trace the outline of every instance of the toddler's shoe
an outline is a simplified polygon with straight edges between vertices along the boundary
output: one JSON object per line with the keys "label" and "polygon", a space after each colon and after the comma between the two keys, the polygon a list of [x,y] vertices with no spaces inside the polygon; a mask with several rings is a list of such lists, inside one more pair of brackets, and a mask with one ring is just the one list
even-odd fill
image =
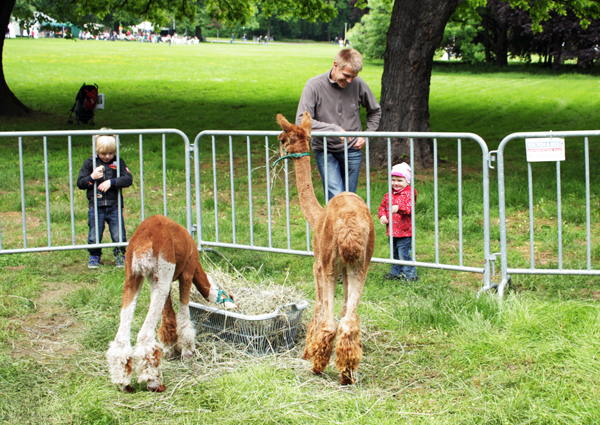
{"label": "toddler's shoe", "polygon": [[121,268],[125,267],[125,258],[123,255],[119,255],[115,257],[115,263],[116,267]]}
{"label": "toddler's shoe", "polygon": [[405,280],[408,282],[415,282],[419,281],[419,280],[418,276],[413,276],[415,277],[407,277]]}
{"label": "toddler's shoe", "polygon": [[88,268],[98,268],[100,264],[100,256],[90,256],[88,266]]}
{"label": "toddler's shoe", "polygon": [[403,278],[402,277],[398,275],[394,275],[390,273],[383,275],[383,278],[386,280],[403,280]]}

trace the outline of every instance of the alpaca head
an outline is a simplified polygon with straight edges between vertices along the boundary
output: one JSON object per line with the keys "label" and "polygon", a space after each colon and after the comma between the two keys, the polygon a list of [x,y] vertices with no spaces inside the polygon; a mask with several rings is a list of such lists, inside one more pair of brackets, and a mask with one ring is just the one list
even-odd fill
{"label": "alpaca head", "polygon": [[279,114],[277,116],[277,120],[283,131],[278,137],[278,139],[281,143],[281,149],[289,154],[294,153],[305,153],[310,151],[309,142],[311,136],[312,120],[308,112],[304,112],[301,123],[299,126],[289,123],[283,115]]}

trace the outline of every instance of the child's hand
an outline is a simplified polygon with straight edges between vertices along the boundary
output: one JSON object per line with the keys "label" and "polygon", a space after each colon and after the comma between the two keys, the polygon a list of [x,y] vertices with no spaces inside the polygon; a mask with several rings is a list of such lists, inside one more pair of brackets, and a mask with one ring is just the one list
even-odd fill
{"label": "child's hand", "polygon": [[111,186],[111,182],[110,180],[106,180],[99,185],[98,186],[98,190],[100,190],[102,192],[106,192]]}
{"label": "child's hand", "polygon": [[392,205],[392,213],[397,213],[399,209],[399,206],[397,205]]}
{"label": "child's hand", "polygon": [[104,175],[104,166],[99,166],[95,168],[91,175],[92,179],[97,180],[101,179]]}
{"label": "child's hand", "polygon": [[388,218],[386,215],[384,215],[380,217],[380,223],[383,225],[385,225],[389,223]]}

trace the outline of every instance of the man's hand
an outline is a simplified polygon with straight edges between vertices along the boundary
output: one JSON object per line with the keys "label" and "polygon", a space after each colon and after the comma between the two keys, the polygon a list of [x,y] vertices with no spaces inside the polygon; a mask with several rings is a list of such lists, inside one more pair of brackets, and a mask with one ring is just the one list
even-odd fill
{"label": "man's hand", "polygon": [[[366,144],[366,140],[362,137],[358,137],[353,147],[360,150]],[[347,137],[345,138],[348,144],[350,143],[350,142]],[[339,131],[345,132],[344,128]]]}
{"label": "man's hand", "polygon": [[362,147],[366,144],[366,140],[362,137],[358,137],[355,144],[354,143],[354,148],[358,149],[362,149]]}

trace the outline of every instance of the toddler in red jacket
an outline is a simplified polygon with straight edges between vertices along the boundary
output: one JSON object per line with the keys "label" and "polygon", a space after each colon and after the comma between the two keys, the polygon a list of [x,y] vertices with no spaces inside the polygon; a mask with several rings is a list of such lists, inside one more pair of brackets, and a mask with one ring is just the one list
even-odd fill
{"label": "toddler in red jacket", "polygon": [[[397,260],[413,261],[411,253],[412,243],[412,223],[411,216],[412,212],[411,189],[410,183],[411,179],[411,167],[406,163],[401,163],[393,166],[391,173],[392,197],[392,226],[389,225],[389,193],[385,194],[378,211],[380,223],[388,226],[387,235],[393,238],[393,258]],[[417,273],[414,266],[399,265],[393,264],[390,273],[384,275],[384,279],[393,280],[418,281]],[[415,203],[417,198],[417,191],[413,189],[414,193],[414,197]]]}

